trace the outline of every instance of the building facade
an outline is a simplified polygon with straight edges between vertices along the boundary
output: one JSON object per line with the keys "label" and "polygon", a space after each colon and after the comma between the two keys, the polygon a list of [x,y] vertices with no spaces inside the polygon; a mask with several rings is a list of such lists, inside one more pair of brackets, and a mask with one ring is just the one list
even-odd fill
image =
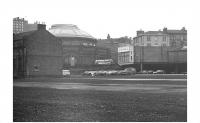
{"label": "building facade", "polygon": [[36,21],[36,22],[32,24],[28,23],[28,21],[23,18],[15,17],[17,18],[13,18],[13,33],[16,34],[24,32],[35,31],[33,30],[38,30],[38,24],[43,24],[43,25],[46,23],[42,22],[41,23]]}
{"label": "building facade", "polygon": [[118,48],[118,64],[121,65],[134,64],[134,49],[133,45],[127,44],[120,44]]}
{"label": "building facade", "polygon": [[38,24],[38,30],[20,33],[13,36],[13,73],[14,77],[19,77],[40,76],[61,76],[62,74],[62,63],[63,65],[62,56],[62,46],[61,41],[54,36],[46,30],[46,25],[44,25]]}
{"label": "building facade", "polygon": [[111,59],[113,59],[113,62],[116,64],[118,64],[118,48],[120,45],[121,44],[129,44],[131,43],[131,39],[127,37],[113,38],[109,37],[111,36],[109,35],[108,34],[107,39],[101,39],[97,40],[97,46],[99,47],[106,48],[110,49],[111,53]]}
{"label": "building facade", "polygon": [[145,32],[141,30],[139,31],[137,31],[137,36],[133,38],[132,44],[135,46],[159,46],[157,47],[164,46],[162,47],[167,46],[179,48],[186,46],[187,46],[187,30],[183,27],[182,29],[178,30],[170,30],[166,28],[165,28],[161,31],[162,30],[156,31],[149,31]]}
{"label": "building facade", "polygon": [[13,33],[16,34],[24,32],[25,25],[28,24],[28,21],[23,18],[15,17],[17,18],[13,18]]}
{"label": "building facade", "polygon": [[132,44],[134,44],[134,46],[164,46],[162,47],[166,46],[170,46],[170,41],[169,43],[170,39],[169,41],[170,38],[169,35],[164,33],[161,31],[150,31],[146,32],[142,31],[137,31],[137,36],[133,38],[133,40]]}
{"label": "building facade", "polygon": [[[177,73],[186,72],[187,70],[187,49],[180,48],[166,47],[158,46],[154,47],[136,46],[131,45],[127,46],[123,46],[119,47],[118,55],[119,61],[118,59],[118,64],[123,67],[132,67],[136,68],[137,71],[148,70],[157,70],[159,69],[164,70],[168,73],[173,72]],[[131,54],[133,54],[133,59],[130,58]]]}
{"label": "building facade", "polygon": [[182,29],[178,30],[170,30],[166,28],[163,29],[163,33],[167,34],[168,36],[169,34],[170,46],[172,47],[176,47],[181,48],[185,46],[187,46],[187,31],[184,26]]}
{"label": "building facade", "polygon": [[54,26],[53,24],[49,30],[52,34],[62,41],[63,56],[63,60],[64,62],[63,67],[67,69],[68,68],[80,68],[86,66],[94,65],[95,64],[95,60],[104,59],[109,59],[110,57],[110,50],[106,48],[97,47],[96,44],[97,43],[96,39],[84,31],[79,29],[76,25],[68,24],[55,24]]}

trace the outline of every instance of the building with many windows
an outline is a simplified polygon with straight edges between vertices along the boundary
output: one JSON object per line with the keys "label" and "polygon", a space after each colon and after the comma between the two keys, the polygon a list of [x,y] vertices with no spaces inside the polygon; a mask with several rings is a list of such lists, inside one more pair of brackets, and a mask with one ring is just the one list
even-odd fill
{"label": "building with many windows", "polygon": [[137,31],[137,36],[133,38],[133,40],[132,44],[134,44],[134,46],[170,46],[170,42],[169,38],[170,39],[168,34],[163,33],[165,32],[159,31],[151,31],[145,32],[141,30],[139,31]]}
{"label": "building with many windows", "polygon": [[187,46],[187,31],[184,26],[181,30],[170,30],[166,28],[163,29],[163,33],[167,34],[169,36],[170,46],[173,47],[177,47],[181,48],[185,46]]}
{"label": "building with many windows", "polygon": [[134,62],[134,49],[133,45],[127,44],[119,44],[118,51],[118,64],[121,65],[133,64]]}
{"label": "building with many windows", "polygon": [[180,30],[170,30],[166,28],[165,28],[161,31],[162,30],[156,31],[149,31],[145,32],[141,30],[139,31],[137,31],[137,36],[133,38],[132,44],[134,44],[134,46],[168,46],[173,47],[180,48],[184,46],[187,46],[187,31],[184,27]]}
{"label": "building with many windows", "polygon": [[16,34],[24,32],[35,31],[33,30],[38,30],[38,24],[46,24],[43,22],[39,22],[37,21],[32,24],[31,23],[27,23],[29,22],[23,18],[15,17],[17,18],[13,18],[13,33]]}
{"label": "building with many windows", "polygon": [[15,34],[24,32],[25,25],[28,24],[28,21],[23,18],[15,17],[17,18],[13,18],[13,33]]}

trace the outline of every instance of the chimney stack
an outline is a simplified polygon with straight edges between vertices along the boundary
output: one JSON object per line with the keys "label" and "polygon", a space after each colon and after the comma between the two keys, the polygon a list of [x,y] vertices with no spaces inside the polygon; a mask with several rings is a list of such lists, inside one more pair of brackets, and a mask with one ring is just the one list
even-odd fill
{"label": "chimney stack", "polygon": [[40,30],[46,30],[46,25],[44,24],[37,24],[37,29]]}

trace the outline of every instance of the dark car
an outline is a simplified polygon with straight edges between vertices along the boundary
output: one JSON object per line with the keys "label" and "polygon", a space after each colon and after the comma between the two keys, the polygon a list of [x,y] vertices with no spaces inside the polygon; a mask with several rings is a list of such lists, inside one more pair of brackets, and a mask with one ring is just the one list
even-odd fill
{"label": "dark car", "polygon": [[136,69],[134,68],[126,68],[126,69],[118,71],[118,75],[132,75],[136,74]]}

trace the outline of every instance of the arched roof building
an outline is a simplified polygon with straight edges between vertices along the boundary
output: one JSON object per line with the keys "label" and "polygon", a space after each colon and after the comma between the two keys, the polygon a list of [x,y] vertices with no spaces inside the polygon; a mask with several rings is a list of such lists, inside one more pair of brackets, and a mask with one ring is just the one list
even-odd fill
{"label": "arched roof building", "polygon": [[57,37],[71,37],[75,38],[73,37],[84,38],[95,39],[95,38],[86,32],[82,30],[79,29],[76,25],[70,24],[55,24],[53,25],[52,25],[50,30],[49,31],[54,35]]}
{"label": "arched roof building", "polygon": [[96,59],[105,59],[110,57],[109,54],[110,56],[109,50],[105,48],[97,48],[96,46],[97,40],[92,36],[86,32],[80,29],[75,25],[71,24],[53,24],[49,30],[50,34],[51,33],[62,41],[63,56],[64,64],[64,68],[78,67],[83,66],[93,65],[94,64]]}

